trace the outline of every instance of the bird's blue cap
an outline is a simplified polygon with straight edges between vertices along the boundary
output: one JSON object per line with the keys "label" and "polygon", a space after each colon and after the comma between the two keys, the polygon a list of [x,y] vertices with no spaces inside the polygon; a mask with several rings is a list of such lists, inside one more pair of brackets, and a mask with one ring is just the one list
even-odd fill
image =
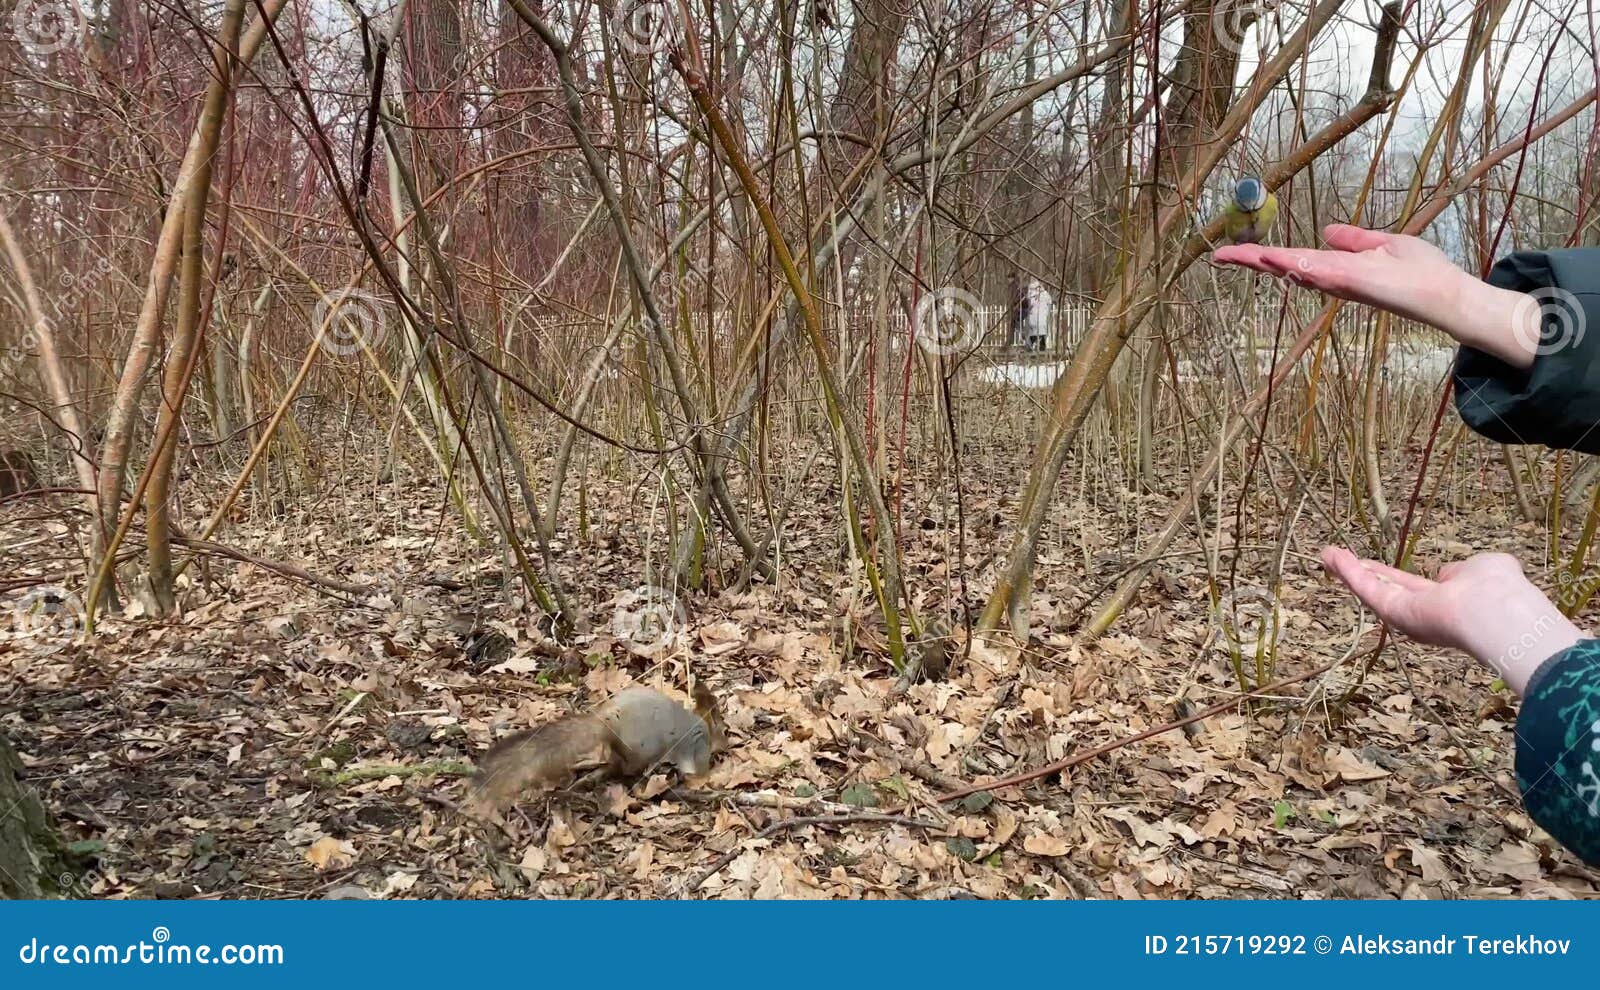
{"label": "bird's blue cap", "polygon": [[1258,210],[1266,203],[1267,193],[1263,184],[1260,179],[1252,176],[1241,178],[1235,186],[1234,197],[1236,204],[1243,210],[1252,212]]}

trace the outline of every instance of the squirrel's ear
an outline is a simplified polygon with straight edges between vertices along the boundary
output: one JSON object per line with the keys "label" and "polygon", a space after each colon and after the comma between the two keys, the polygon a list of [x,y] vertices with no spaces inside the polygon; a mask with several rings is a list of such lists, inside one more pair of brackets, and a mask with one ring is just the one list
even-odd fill
{"label": "squirrel's ear", "polygon": [[695,712],[703,718],[716,714],[718,709],[716,699],[703,682],[697,680],[692,689],[691,693],[695,706]]}

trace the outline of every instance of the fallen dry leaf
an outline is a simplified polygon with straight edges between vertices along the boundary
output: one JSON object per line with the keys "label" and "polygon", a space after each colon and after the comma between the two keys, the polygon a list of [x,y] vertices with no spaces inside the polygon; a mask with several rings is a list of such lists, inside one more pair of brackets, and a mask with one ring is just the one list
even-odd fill
{"label": "fallen dry leaf", "polygon": [[305,853],[305,859],[319,872],[344,869],[350,866],[354,861],[355,853],[353,845],[349,842],[329,836],[325,836],[314,843]]}

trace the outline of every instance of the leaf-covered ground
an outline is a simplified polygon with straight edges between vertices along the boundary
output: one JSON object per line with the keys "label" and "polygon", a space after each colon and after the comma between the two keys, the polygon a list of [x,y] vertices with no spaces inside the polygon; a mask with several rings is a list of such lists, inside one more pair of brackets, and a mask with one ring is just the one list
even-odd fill
{"label": "leaf-covered ground", "polygon": [[[1223,699],[1236,687],[1197,538],[1183,537],[1109,636],[1074,641],[1083,606],[1130,564],[1172,500],[1111,485],[1089,464],[1067,471],[1031,601],[1033,639],[1024,649],[956,641],[950,675],[897,696],[872,610],[848,564],[836,516],[828,456],[782,488],[792,502],[779,581],[738,588],[737,554],[719,545],[709,556],[710,590],[680,595],[675,615],[638,594],[669,548],[656,494],[590,471],[582,531],[555,544],[567,590],[589,609],[590,629],[559,645],[504,591],[499,559],[470,540],[432,484],[373,484],[371,474],[242,519],[221,537],[230,545],[374,591],[337,595],[254,565],[207,555],[186,573],[182,618],[109,617],[86,643],[37,618],[41,606],[69,619],[82,583],[0,628],[0,722],[66,833],[98,856],[78,887],[94,897],[1119,897],[1595,897],[1597,877],[1556,846],[1520,810],[1510,769],[1515,701],[1458,656],[1393,643],[1362,678],[1374,631],[1312,560],[1340,496],[1262,480],[1206,539],[1227,548],[1216,565],[1223,593],[1278,585],[1277,678],[1348,656],[1332,673],[1255,704],[1117,750],[1060,775],[941,808],[941,785],[1015,772],[1127,736]],[[592,705],[632,681],[682,690],[691,670],[720,696],[733,743],[705,780],[582,781],[555,795],[531,796],[498,827],[461,816],[465,768],[500,735]],[[908,484],[900,493],[909,580],[926,612],[949,608],[965,576],[972,602],[982,604],[1013,508],[1004,483],[981,484],[964,465],[965,561],[952,502]],[[1418,558],[1428,567],[1477,547],[1541,559],[1541,530],[1513,524],[1493,470],[1460,469],[1440,502],[1425,496]],[[47,499],[0,506],[0,559],[12,579],[68,573],[82,540],[82,519]]]}

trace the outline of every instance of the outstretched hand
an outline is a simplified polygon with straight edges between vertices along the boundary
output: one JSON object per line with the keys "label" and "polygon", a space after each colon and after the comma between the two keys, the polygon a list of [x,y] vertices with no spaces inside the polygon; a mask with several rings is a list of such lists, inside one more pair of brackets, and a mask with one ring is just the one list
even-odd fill
{"label": "outstretched hand", "polygon": [[1322,553],[1322,562],[1386,624],[1420,643],[1464,650],[1495,670],[1519,694],[1541,661],[1577,642],[1582,634],[1524,575],[1520,563],[1510,554],[1486,553],[1444,566],[1435,580],[1401,570],[1378,561],[1359,558],[1346,548],[1328,547]]}
{"label": "outstretched hand", "polygon": [[1529,306],[1527,295],[1493,287],[1467,274],[1438,249],[1420,238],[1334,223],[1322,230],[1328,248],[1323,250],[1247,244],[1222,247],[1211,256],[1217,264],[1241,266],[1295,282],[1344,299],[1385,309],[1400,316],[1433,325],[1465,344],[1479,348],[1518,368],[1531,366],[1539,341],[1537,305]]}
{"label": "outstretched hand", "polygon": [[1352,590],[1386,624],[1420,643],[1468,650],[1465,621],[1474,613],[1490,609],[1501,599],[1508,584],[1526,582],[1519,562],[1510,555],[1487,553],[1443,566],[1436,581],[1375,560],[1359,558],[1346,548],[1328,547],[1322,553],[1323,564]]}
{"label": "outstretched hand", "polygon": [[1434,324],[1445,317],[1466,274],[1436,247],[1418,238],[1335,223],[1324,228],[1323,235],[1330,249],[1320,250],[1250,244],[1222,247],[1212,257],[1219,264],[1238,265],[1296,282],[1342,298],[1382,308],[1406,317]]}

